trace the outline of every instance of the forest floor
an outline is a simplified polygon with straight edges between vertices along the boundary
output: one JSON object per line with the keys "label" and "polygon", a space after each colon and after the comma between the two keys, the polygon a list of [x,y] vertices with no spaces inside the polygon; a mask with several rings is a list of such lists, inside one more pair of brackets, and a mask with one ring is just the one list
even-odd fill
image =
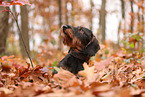
{"label": "forest floor", "polygon": [[[141,54],[136,52],[132,53],[129,54],[125,49],[122,49],[115,51],[112,50],[107,47],[102,47],[102,49],[95,55],[97,56],[92,57],[90,61],[90,66],[85,63],[83,64],[84,68],[84,70],[79,72],[76,76],[68,71],[55,67],[56,70],[59,71],[57,74],[53,75],[52,74],[53,67],[50,66],[57,62],[53,62],[57,60],[47,59],[49,60],[44,60],[40,63],[38,65],[38,63],[34,61],[34,68],[32,68],[30,64],[20,58],[16,58],[14,55],[1,57],[0,62],[1,62],[0,71],[0,97],[56,97],[110,97],[145,97],[145,62],[145,58],[144,53]],[[42,57],[37,57],[37,62]]]}

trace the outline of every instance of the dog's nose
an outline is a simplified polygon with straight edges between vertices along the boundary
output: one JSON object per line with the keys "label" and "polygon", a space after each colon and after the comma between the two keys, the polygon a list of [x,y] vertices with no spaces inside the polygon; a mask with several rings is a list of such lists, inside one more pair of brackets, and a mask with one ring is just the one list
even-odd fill
{"label": "dog's nose", "polygon": [[65,30],[65,29],[70,28],[72,27],[69,25],[62,25],[61,28]]}
{"label": "dog's nose", "polygon": [[68,28],[67,24],[66,26],[65,24],[63,27],[64,30]]}
{"label": "dog's nose", "polygon": [[68,25],[62,25],[61,28],[63,29],[67,29],[68,27]]}

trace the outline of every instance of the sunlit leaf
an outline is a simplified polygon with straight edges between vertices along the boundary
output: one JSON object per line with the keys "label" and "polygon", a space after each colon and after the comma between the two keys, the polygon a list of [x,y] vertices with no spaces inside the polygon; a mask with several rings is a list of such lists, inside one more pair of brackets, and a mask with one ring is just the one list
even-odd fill
{"label": "sunlit leaf", "polygon": [[3,63],[4,61],[0,59],[0,62]]}
{"label": "sunlit leaf", "polygon": [[94,74],[95,66],[90,67],[86,64],[88,63],[85,63],[83,64],[84,70],[80,71],[79,72],[78,74],[84,77],[86,78],[84,79],[88,82],[91,82],[95,80],[94,77],[95,79]]}
{"label": "sunlit leaf", "polygon": [[13,91],[4,87],[2,87],[1,89],[0,87],[0,92],[2,92],[2,90],[5,94],[9,94],[13,93]]}
{"label": "sunlit leaf", "polygon": [[55,66],[54,68],[57,72],[61,71],[61,69]]}
{"label": "sunlit leaf", "polygon": [[56,66],[58,62],[59,61],[54,61],[52,65],[52,66]]}
{"label": "sunlit leaf", "polygon": [[132,48],[134,48],[134,43],[130,43],[129,46]]}
{"label": "sunlit leaf", "polygon": [[74,83],[78,83],[78,81],[75,75],[68,71],[62,69],[61,71],[54,75],[54,77],[53,77],[55,81],[56,82],[63,87],[69,87],[73,85]]}

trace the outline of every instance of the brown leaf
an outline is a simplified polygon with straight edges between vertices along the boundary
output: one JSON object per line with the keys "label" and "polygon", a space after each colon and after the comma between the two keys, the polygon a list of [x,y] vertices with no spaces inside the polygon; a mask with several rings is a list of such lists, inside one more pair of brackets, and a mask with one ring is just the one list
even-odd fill
{"label": "brown leaf", "polygon": [[7,65],[8,64],[3,64],[2,67],[2,71],[10,72],[11,66]]}
{"label": "brown leaf", "polygon": [[95,79],[94,75],[95,77],[94,73],[95,67],[94,66],[90,67],[86,64],[88,63],[85,63],[83,64],[84,70],[79,72],[78,74],[84,77],[85,79],[85,81],[89,82],[93,82]]}
{"label": "brown leaf", "polygon": [[2,1],[4,0],[0,0],[0,4],[2,4]]}
{"label": "brown leaf", "polygon": [[112,86],[119,86],[120,84],[120,82],[115,76],[111,81]]}
{"label": "brown leaf", "polygon": [[128,88],[124,88],[120,90],[122,91],[119,92],[120,97],[132,97],[130,94],[130,90]]}
{"label": "brown leaf", "polygon": [[15,90],[12,97],[34,97],[35,93],[35,91],[34,86],[23,88],[19,86],[15,89]]}
{"label": "brown leaf", "polygon": [[105,84],[107,85],[102,85],[98,87],[96,87],[96,90],[99,91],[106,91],[110,90],[110,87],[112,86]]}
{"label": "brown leaf", "polygon": [[75,75],[70,72],[63,69],[60,71],[56,74],[55,74],[53,78],[55,82],[56,82],[63,87],[68,87],[74,85],[74,83],[78,83],[78,80]]}
{"label": "brown leaf", "polygon": [[139,88],[145,89],[145,79],[141,79],[135,82],[135,84],[137,84]]}
{"label": "brown leaf", "polygon": [[99,62],[95,62],[94,64],[96,68],[96,70],[101,70],[108,66],[109,66],[109,65],[112,61],[114,58],[115,57],[110,57],[106,59]]}
{"label": "brown leaf", "polygon": [[9,94],[13,93],[13,91],[4,87],[3,87],[1,88],[0,89],[0,93],[2,90],[5,94]]}

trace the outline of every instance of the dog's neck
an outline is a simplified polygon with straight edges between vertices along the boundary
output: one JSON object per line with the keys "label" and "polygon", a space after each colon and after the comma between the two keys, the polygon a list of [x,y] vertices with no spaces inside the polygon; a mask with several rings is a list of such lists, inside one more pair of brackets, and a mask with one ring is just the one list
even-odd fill
{"label": "dog's neck", "polygon": [[96,38],[93,36],[91,40],[85,47],[86,49]]}
{"label": "dog's neck", "polygon": [[71,47],[72,51],[79,52],[83,52],[83,50],[84,50],[96,39],[95,36],[93,36],[89,43],[87,45],[82,48],[77,46],[78,47]]}
{"label": "dog's neck", "polygon": [[80,50],[76,48],[70,48],[69,52],[67,53],[69,53],[73,56],[82,60],[88,61],[91,56],[88,56],[90,55],[86,52],[84,52],[87,47],[95,40],[95,39],[94,35],[91,40],[84,48]]}

